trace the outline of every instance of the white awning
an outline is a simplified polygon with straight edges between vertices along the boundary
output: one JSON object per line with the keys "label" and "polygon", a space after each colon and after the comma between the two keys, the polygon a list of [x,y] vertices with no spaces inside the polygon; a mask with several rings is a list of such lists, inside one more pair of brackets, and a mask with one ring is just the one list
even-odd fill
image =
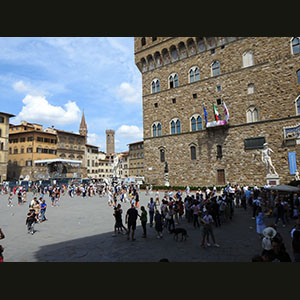
{"label": "white awning", "polygon": [[47,159],[45,160],[35,160],[34,163],[44,163],[48,164],[55,163],[59,163],[76,164],[80,164],[83,162],[79,160],[75,160],[61,159]]}

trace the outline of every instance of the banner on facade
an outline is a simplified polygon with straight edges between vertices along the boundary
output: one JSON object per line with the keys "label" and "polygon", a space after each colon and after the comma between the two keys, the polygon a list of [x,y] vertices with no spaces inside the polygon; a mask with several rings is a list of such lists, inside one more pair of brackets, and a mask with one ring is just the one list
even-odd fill
{"label": "banner on facade", "polygon": [[207,128],[211,127],[222,126],[227,124],[227,121],[225,120],[220,120],[218,121],[208,122],[206,125]]}
{"label": "banner on facade", "polygon": [[289,163],[289,167],[290,173],[291,175],[295,175],[297,169],[296,158],[296,153],[294,152],[290,152],[288,153]]}

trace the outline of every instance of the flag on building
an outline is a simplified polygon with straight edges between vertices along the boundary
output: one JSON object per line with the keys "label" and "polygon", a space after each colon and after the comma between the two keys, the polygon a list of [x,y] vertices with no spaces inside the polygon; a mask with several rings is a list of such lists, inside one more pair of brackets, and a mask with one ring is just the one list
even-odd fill
{"label": "flag on building", "polygon": [[205,122],[207,125],[207,112],[203,103],[204,116],[205,118]]}
{"label": "flag on building", "polygon": [[215,116],[215,120],[217,121],[221,120],[220,114],[219,114],[217,109],[214,103],[213,106]]}
{"label": "flag on building", "polygon": [[229,118],[229,112],[227,107],[225,103],[226,102],[223,102],[224,108],[224,113],[226,122],[228,122]]}

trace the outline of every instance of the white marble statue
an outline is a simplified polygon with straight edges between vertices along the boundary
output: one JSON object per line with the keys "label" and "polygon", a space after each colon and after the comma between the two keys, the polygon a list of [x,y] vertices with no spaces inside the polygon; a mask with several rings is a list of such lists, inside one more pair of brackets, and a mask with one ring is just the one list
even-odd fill
{"label": "white marble statue", "polygon": [[[278,174],[275,169],[275,168],[272,163],[271,157],[271,153],[274,153],[272,149],[268,147],[268,145],[269,144],[265,143],[263,145],[264,148],[261,150],[262,156],[262,162],[266,165],[267,173],[267,174],[274,174],[278,175]],[[273,172],[274,173],[271,173],[271,168]]]}

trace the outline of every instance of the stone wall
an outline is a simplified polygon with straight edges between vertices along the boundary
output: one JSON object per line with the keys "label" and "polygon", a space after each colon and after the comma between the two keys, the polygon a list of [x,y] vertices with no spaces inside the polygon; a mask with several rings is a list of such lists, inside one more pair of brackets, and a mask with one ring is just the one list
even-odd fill
{"label": "stone wall", "polygon": [[[216,184],[216,169],[225,169],[225,180],[243,184],[265,184],[265,172],[258,150],[244,150],[244,138],[264,136],[275,153],[272,158],[281,181],[290,181],[293,176],[289,175],[288,158],[288,151],[296,151],[297,164],[300,165],[298,146],[283,147],[283,127],[299,123],[295,101],[300,94],[300,85],[297,80],[296,72],[300,67],[300,54],[291,55],[290,37],[274,37],[270,38],[260,37],[250,37],[237,40],[226,44],[224,48],[216,47],[214,54],[209,50],[142,73],[143,93],[144,157],[145,180],[154,184],[164,184],[163,173],[164,163],[159,162],[159,147],[166,147],[166,160],[169,166],[169,180],[171,185],[209,185]],[[208,122],[215,120],[212,107],[214,103],[224,119],[223,105],[217,105],[217,99],[226,102],[230,115],[229,128],[205,129],[204,117],[202,105],[204,104],[208,114]],[[136,53],[135,58],[137,63],[143,58],[165,48],[169,50],[172,45],[178,45],[182,40],[185,44],[189,38],[171,38]],[[203,118],[203,130],[199,132],[191,132],[190,121],[191,116],[198,112]],[[246,111],[251,106],[257,107],[259,114],[259,122],[247,124]],[[181,134],[170,135],[170,120],[175,117],[181,119]],[[254,53],[254,64],[249,67],[243,68],[242,57],[243,53],[250,50]],[[200,70],[200,80],[189,84],[188,73],[192,66],[198,66]],[[179,84],[177,88],[168,89],[168,76],[174,72],[178,73]],[[151,126],[155,122],[160,122],[162,126],[162,136],[152,138]],[[217,60],[220,64],[220,76],[211,77],[211,64]],[[157,77],[160,81],[160,92],[151,94],[151,81]],[[197,145],[197,158],[195,162],[190,159],[190,147],[193,143]],[[222,145],[223,155],[222,159],[216,159],[216,145]],[[254,94],[248,94],[248,87],[249,83],[254,84]],[[221,86],[221,91],[217,91],[217,86]],[[198,94],[195,99],[192,94]],[[176,103],[172,102],[175,97]]]}

